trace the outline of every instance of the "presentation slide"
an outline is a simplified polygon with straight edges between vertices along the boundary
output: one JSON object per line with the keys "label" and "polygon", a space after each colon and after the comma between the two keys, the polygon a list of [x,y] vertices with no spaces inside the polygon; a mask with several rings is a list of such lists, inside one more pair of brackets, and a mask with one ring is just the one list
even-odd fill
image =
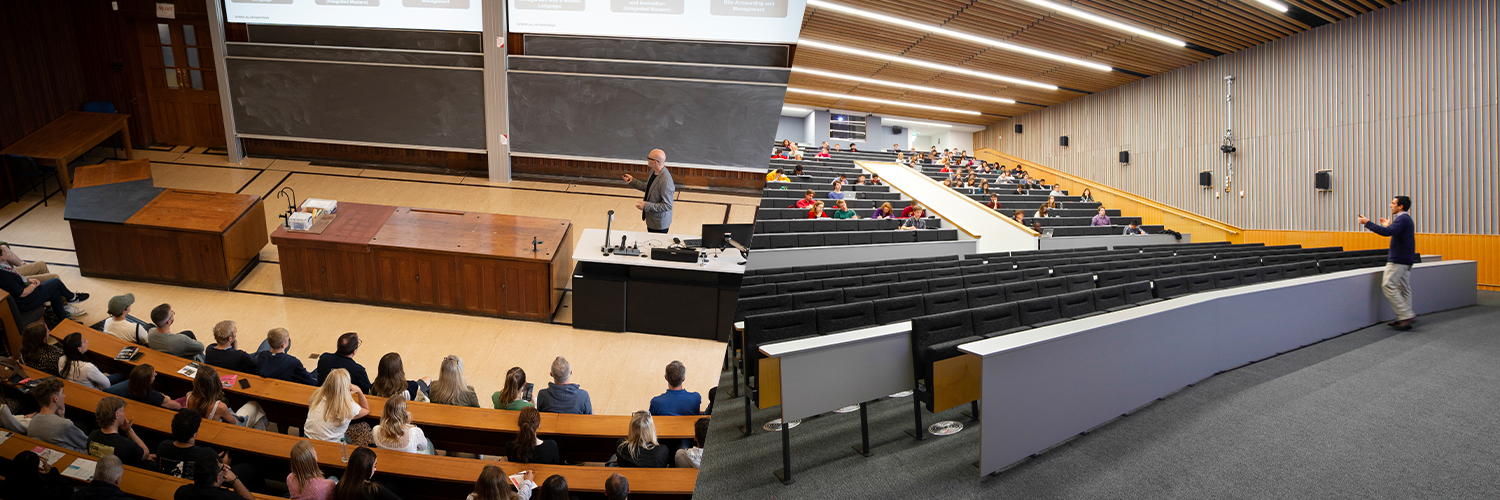
{"label": "presentation slide", "polygon": [[226,0],[226,21],[240,23],[434,30],[482,32],[481,0]]}
{"label": "presentation slide", "polygon": [[807,0],[511,0],[508,4],[509,31],[517,33],[583,35],[773,43],[796,43]]}

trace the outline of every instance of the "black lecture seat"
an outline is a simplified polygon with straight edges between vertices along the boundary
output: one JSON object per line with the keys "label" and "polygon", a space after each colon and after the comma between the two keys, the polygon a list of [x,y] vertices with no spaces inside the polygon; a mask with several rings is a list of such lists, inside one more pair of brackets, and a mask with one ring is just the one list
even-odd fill
{"label": "black lecture seat", "polygon": [[[746,298],[773,295],[777,294],[777,284],[760,284],[742,285],[739,292],[739,298]],[[750,279],[746,277],[746,282]]]}
{"label": "black lecture seat", "polygon": [[787,273],[771,274],[764,276],[763,283],[783,283],[801,281],[803,280],[803,273],[799,272],[789,272]]}
{"label": "black lecture seat", "polygon": [[817,333],[821,335],[867,327],[875,325],[874,304],[870,301],[858,302],[817,308]]}
{"label": "black lecture seat", "polygon": [[1005,285],[991,285],[966,288],[965,291],[969,307],[984,307],[1004,303],[1006,302],[1005,291]]}
{"label": "black lecture seat", "polygon": [[1144,267],[1142,268],[1135,268],[1127,270],[1128,276],[1126,283],[1134,282],[1149,281],[1156,279],[1156,269],[1153,267]]}
{"label": "black lecture seat", "polygon": [[1189,293],[1197,293],[1214,289],[1216,280],[1213,274],[1207,273],[1198,274],[1186,276],[1187,282],[1187,288]]}
{"label": "black lecture seat", "polygon": [[874,269],[866,267],[852,267],[846,268],[839,269],[841,276],[847,277],[854,276],[865,276],[875,274]]}
{"label": "black lecture seat", "polygon": [[916,436],[924,436],[925,429],[922,417],[921,406],[925,404],[930,412],[933,408],[934,400],[932,372],[933,363],[961,355],[958,345],[981,340],[983,337],[975,336],[969,311],[962,310],[939,314],[932,314],[913,319],[911,337],[915,394],[913,400]]}
{"label": "black lecture seat", "polygon": [[1156,298],[1164,300],[1191,293],[1188,288],[1188,279],[1185,275],[1167,278],[1159,278],[1153,282],[1153,288]]}
{"label": "black lecture seat", "polygon": [[1004,303],[974,308],[969,310],[971,316],[975,334],[979,335],[985,338],[991,338],[1005,335],[1029,329],[1029,327],[1022,325],[1019,313],[1019,309],[1017,303]]}
{"label": "black lecture seat", "polygon": [[792,310],[792,299],[790,295],[769,295],[760,297],[740,298],[737,302],[735,321],[743,321],[745,317],[768,313],[788,311]]}
{"label": "black lecture seat", "polygon": [[1173,264],[1156,266],[1156,278],[1166,278],[1170,277],[1181,276],[1182,274],[1181,266]]}
{"label": "black lecture seat", "polygon": [[814,291],[791,294],[794,309],[808,309],[840,304],[844,304],[843,294],[843,290],[820,290]]}
{"label": "black lecture seat", "polygon": [[1020,271],[1024,280],[1036,280],[1046,278],[1050,276],[1050,269],[1046,268],[1038,268],[1034,269],[1024,269]]}
{"label": "black lecture seat", "polygon": [[1067,279],[1067,292],[1073,292],[1095,289],[1094,278],[1092,274],[1077,274],[1066,276],[1060,279]]}
{"label": "black lecture seat", "polygon": [[989,273],[984,273],[980,274],[970,274],[962,276],[962,283],[965,288],[970,288],[994,285],[996,283],[994,275]]}
{"label": "black lecture seat", "polygon": [[1239,284],[1244,285],[1259,283],[1263,280],[1261,269],[1257,267],[1245,267],[1247,268],[1242,268],[1237,271],[1238,274]]}
{"label": "black lecture seat", "polygon": [[1277,281],[1284,278],[1281,266],[1265,266],[1258,269],[1261,274],[1261,282],[1267,282]]}
{"label": "black lecture seat", "polygon": [[994,282],[998,284],[1015,283],[1023,281],[1022,273],[1019,271],[1015,271],[1004,271],[992,273],[995,278]]}
{"label": "black lecture seat", "polygon": [[1039,296],[1052,296],[1067,293],[1067,278],[1057,277],[1059,278],[1047,278],[1036,281],[1038,290]]}
{"label": "black lecture seat", "polygon": [[908,320],[925,314],[925,306],[922,296],[903,296],[877,300],[873,302],[875,308],[876,322],[881,325],[890,324]]}
{"label": "black lecture seat", "polygon": [[960,310],[967,309],[967,297],[964,290],[952,290],[943,292],[930,292],[922,296],[925,303],[924,307],[927,314],[935,314]]}
{"label": "black lecture seat", "polygon": [[1094,294],[1090,291],[1082,291],[1062,294],[1057,296],[1059,312],[1065,318],[1072,319],[1076,319],[1099,314],[1094,301]]}
{"label": "black lecture seat", "polygon": [[907,281],[892,283],[888,285],[891,296],[896,296],[921,295],[928,292],[928,280],[919,280],[917,281]]}
{"label": "black lecture seat", "polygon": [[1023,281],[1016,283],[1012,283],[1005,285],[1006,289],[1006,302],[1013,302],[1040,297],[1036,281]]}
{"label": "black lecture seat", "polygon": [[888,285],[883,284],[844,288],[844,298],[846,303],[861,301],[871,301],[888,298],[889,294]]}
{"label": "black lecture seat", "polygon": [[1130,271],[1126,270],[1110,270],[1106,271],[1100,271],[1097,275],[1096,284],[1100,287],[1114,286],[1123,284],[1130,281]]}
{"label": "black lecture seat", "polygon": [[[986,275],[992,273],[981,261],[971,260],[966,260],[964,261],[960,261],[961,265],[960,266],[961,273],[965,276],[980,275]],[[976,264],[962,264],[972,262]]]}
{"label": "black lecture seat", "polygon": [[1125,285],[1118,285],[1116,286],[1099,288],[1093,289],[1094,300],[1096,309],[1103,311],[1114,311],[1134,306],[1126,300]]}
{"label": "black lecture seat", "polygon": [[911,281],[926,280],[931,278],[931,271],[927,270],[911,270],[913,271],[900,272],[899,275],[900,281],[904,282]]}
{"label": "black lecture seat", "polygon": [[962,278],[955,276],[941,278],[935,277],[927,281],[929,293],[936,292],[941,292],[955,290],[963,290],[964,286]]}
{"label": "black lecture seat", "polygon": [[1035,327],[1043,326],[1062,318],[1056,297],[1040,297],[1017,302],[1018,311],[1023,325]]}
{"label": "black lecture seat", "polygon": [[747,285],[759,285],[763,283],[763,277],[748,273],[743,276],[742,281],[742,286]]}
{"label": "black lecture seat", "polygon": [[1217,289],[1229,288],[1240,285],[1239,274],[1238,270],[1227,270],[1212,274],[1215,282],[1214,287]]}
{"label": "black lecture seat", "polygon": [[831,278],[840,276],[839,270],[819,270],[817,271],[807,271],[803,273],[805,280]]}
{"label": "black lecture seat", "polygon": [[1067,265],[1057,266],[1053,268],[1053,274],[1056,276],[1064,276],[1075,275],[1085,273],[1091,273],[1086,264],[1074,264],[1072,265]]}
{"label": "black lecture seat", "polygon": [[849,277],[845,277],[827,278],[822,280],[822,289],[834,289],[856,287],[863,285],[862,277],[854,276]]}
{"label": "black lecture seat", "polygon": [[780,283],[776,284],[777,294],[789,294],[813,291],[822,290],[822,285],[820,280],[805,280],[803,281]]}
{"label": "black lecture seat", "polygon": [[1297,278],[1301,276],[1300,267],[1299,263],[1290,263],[1279,266],[1283,279]]}
{"label": "black lecture seat", "polygon": [[882,273],[880,274],[871,274],[863,277],[863,283],[866,285],[895,283],[899,281],[899,275],[895,273]]}
{"label": "black lecture seat", "polygon": [[747,382],[757,374],[758,361],[765,357],[759,350],[760,345],[817,336],[817,312],[813,309],[803,309],[746,316],[744,334],[745,370]]}
{"label": "black lecture seat", "polygon": [[1154,287],[1152,282],[1135,282],[1121,285],[1125,292],[1125,299],[1128,304],[1135,305],[1142,305],[1160,301],[1163,299],[1153,297],[1153,289]]}

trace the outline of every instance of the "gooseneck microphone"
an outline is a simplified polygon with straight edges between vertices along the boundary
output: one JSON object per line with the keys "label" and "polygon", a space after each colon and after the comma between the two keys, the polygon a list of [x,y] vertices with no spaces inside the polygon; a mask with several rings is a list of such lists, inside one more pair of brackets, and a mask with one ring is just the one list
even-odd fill
{"label": "gooseneck microphone", "polygon": [[606,232],[603,246],[602,244],[601,250],[606,257],[611,253],[611,248],[609,244],[610,240],[610,230],[615,214],[613,210],[609,210],[608,213],[608,220],[606,226]]}

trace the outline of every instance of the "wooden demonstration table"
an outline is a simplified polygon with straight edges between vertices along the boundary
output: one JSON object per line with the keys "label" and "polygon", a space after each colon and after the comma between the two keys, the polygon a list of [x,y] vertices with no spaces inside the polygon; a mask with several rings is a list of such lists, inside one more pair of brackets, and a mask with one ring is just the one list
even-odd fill
{"label": "wooden demonstration table", "polygon": [[70,195],[64,215],[71,228],[81,271],[84,276],[132,280],[231,290],[258,261],[258,253],[267,243],[265,216],[261,197],[252,195],[156,188],[149,176],[149,168],[143,174],[138,162],[120,162],[79,169],[90,182],[123,181],[77,187]]}
{"label": "wooden demonstration table", "polygon": [[287,296],[366,303],[524,319],[549,320],[557,307],[572,266],[571,247],[571,222],[567,220],[340,202],[334,219],[320,234],[292,232],[281,226],[270,237],[279,250],[283,290]]}
{"label": "wooden demonstration table", "polygon": [[11,154],[31,157],[40,165],[56,167],[61,186],[65,192],[72,187],[67,165],[71,161],[81,156],[106,139],[117,134],[121,137],[127,159],[133,158],[127,121],[130,115],[122,114],[70,111],[4,149],[0,154]]}

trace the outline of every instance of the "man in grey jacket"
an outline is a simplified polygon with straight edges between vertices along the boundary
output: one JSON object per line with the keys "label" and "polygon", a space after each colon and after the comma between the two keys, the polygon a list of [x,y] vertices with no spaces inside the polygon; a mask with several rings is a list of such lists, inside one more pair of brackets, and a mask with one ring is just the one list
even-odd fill
{"label": "man in grey jacket", "polygon": [[667,233],[672,219],[672,206],[675,195],[675,185],[672,180],[670,172],[665,168],[665,153],[658,148],[648,153],[647,164],[652,173],[647,181],[635,179],[631,174],[623,174],[623,179],[632,187],[646,192],[642,201],[636,202],[636,208],[642,210],[642,218],[646,223],[648,232],[659,233]]}
{"label": "man in grey jacket", "polygon": [[553,382],[549,383],[547,388],[539,391],[537,397],[537,410],[543,412],[592,415],[591,401],[588,392],[580,388],[578,384],[569,382],[572,372],[569,362],[564,358],[558,355],[553,362],[550,372]]}

